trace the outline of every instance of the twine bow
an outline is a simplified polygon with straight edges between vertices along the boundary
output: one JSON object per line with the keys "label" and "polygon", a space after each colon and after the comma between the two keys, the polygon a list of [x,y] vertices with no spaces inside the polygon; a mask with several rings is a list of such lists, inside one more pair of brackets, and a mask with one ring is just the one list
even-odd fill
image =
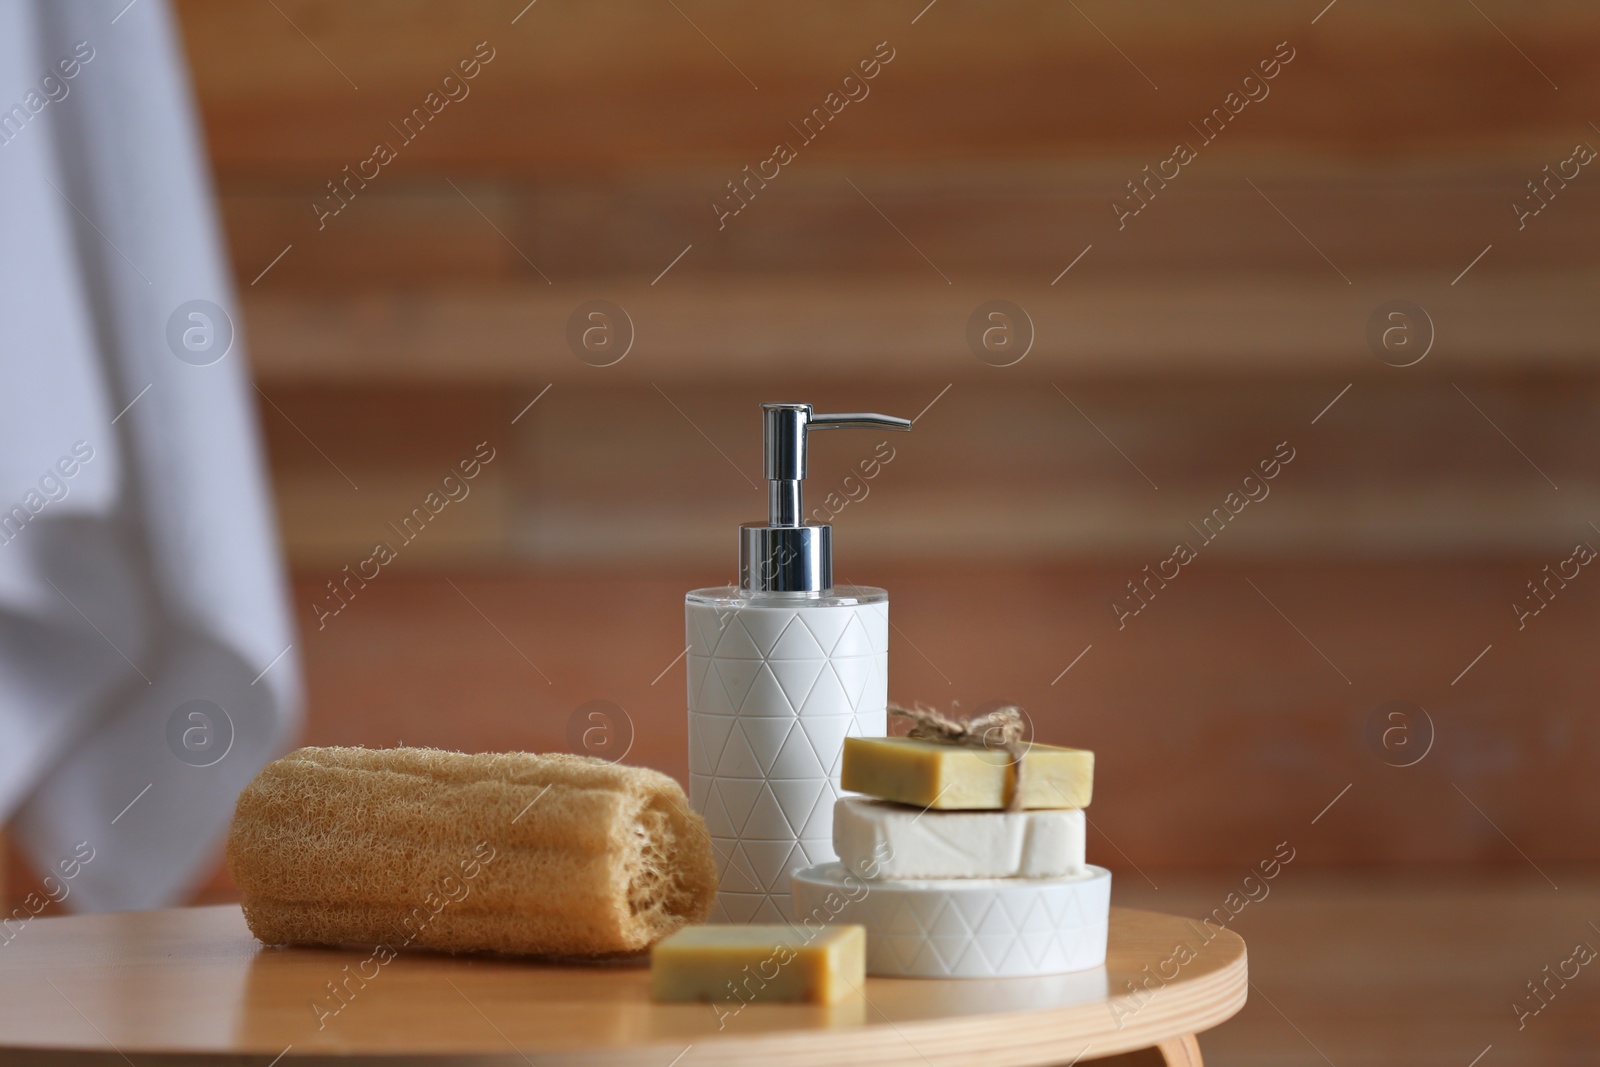
{"label": "twine bow", "polygon": [[887,711],[892,715],[910,720],[912,725],[906,736],[946,744],[988,749],[1004,749],[1010,757],[1013,770],[1011,791],[1006,801],[1006,811],[1011,812],[1023,811],[1021,781],[1025,744],[1024,740],[1025,726],[1021,708],[1015,705],[1003,705],[982,714],[965,719],[959,719],[934,709],[917,705],[911,708],[890,704]]}

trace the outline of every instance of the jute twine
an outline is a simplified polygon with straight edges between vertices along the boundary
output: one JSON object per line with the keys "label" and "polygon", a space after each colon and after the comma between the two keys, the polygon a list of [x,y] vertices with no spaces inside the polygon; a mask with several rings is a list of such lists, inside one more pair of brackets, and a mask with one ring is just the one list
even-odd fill
{"label": "jute twine", "polygon": [[1021,780],[1026,745],[1024,741],[1025,725],[1021,707],[1014,705],[1004,705],[967,719],[959,719],[932,708],[917,705],[911,708],[890,704],[887,710],[893,715],[910,720],[913,724],[906,736],[940,743],[979,748],[1004,750],[1010,755],[1013,772],[1012,788],[1006,802],[1006,810],[1011,813],[1023,810]]}

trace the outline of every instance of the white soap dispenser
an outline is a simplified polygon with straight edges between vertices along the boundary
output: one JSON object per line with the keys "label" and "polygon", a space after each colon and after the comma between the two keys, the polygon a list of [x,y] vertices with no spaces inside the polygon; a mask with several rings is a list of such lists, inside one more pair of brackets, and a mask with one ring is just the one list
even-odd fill
{"label": "white soap dispenser", "polygon": [[690,793],[693,806],[706,818],[721,878],[713,921],[740,923],[790,921],[790,871],[834,860],[832,821],[844,737],[886,735],[888,598],[883,588],[833,585],[831,525],[803,524],[801,482],[806,476],[806,444],[809,431],[842,428],[911,429],[911,420],[876,414],[814,415],[809,404],[763,404],[764,466],[769,485],[769,522],[740,527],[740,585],[692,590],[686,597]]}

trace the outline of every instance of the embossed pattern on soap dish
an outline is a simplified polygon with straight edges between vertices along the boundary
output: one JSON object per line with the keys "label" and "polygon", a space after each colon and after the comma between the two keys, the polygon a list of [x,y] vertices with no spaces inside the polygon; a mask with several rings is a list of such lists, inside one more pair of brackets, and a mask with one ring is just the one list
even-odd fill
{"label": "embossed pattern on soap dish", "polygon": [[[1109,924],[1111,872],[1090,864],[1082,875],[1037,879],[959,879],[845,882],[842,865],[831,863],[795,871],[791,920],[801,920],[819,910],[832,921],[862,923],[868,933],[868,973],[881,976],[970,978],[1039,976],[1094,968],[1104,962]],[[842,908],[828,908],[828,898],[845,901]]]}

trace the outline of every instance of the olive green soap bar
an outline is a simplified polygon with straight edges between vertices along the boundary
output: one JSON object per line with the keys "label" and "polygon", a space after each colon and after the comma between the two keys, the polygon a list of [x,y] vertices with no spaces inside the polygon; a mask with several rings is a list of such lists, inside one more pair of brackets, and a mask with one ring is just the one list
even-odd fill
{"label": "olive green soap bar", "polygon": [[707,1001],[736,1001],[743,1003],[805,1002],[834,1005],[862,986],[865,979],[866,933],[862,925],[834,924],[817,931],[787,924],[697,925],[684,927],[655,944],[651,951],[651,999],[660,1002]]}
{"label": "olive green soap bar", "polygon": [[[847,737],[844,743],[841,776],[842,789],[898,803],[942,810],[1005,810],[1016,781],[1016,773],[1007,750],[970,747],[901,737],[885,738]],[[1093,775],[1093,752],[1031,743],[1025,749],[1021,771],[1021,807],[1028,809],[1082,809],[1090,804]]]}

